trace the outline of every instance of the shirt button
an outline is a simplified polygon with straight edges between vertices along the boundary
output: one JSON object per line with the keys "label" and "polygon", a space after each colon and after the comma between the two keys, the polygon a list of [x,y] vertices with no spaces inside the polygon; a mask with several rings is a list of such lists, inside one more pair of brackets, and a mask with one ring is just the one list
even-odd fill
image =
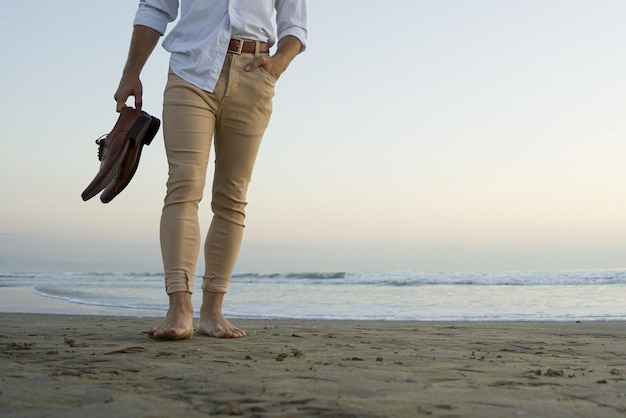
{"label": "shirt button", "polygon": [[215,75],[218,71],[218,69],[217,68],[213,68],[212,71]]}

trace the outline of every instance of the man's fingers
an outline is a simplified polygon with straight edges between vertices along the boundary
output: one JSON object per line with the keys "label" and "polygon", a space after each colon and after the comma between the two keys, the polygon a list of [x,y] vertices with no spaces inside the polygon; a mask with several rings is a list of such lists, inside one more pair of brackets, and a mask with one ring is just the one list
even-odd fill
{"label": "man's fingers", "polygon": [[244,68],[245,71],[252,71],[259,67],[264,65],[269,57],[263,56],[261,56],[256,58],[252,61],[247,64]]}
{"label": "man's fingers", "polygon": [[116,109],[119,113],[126,105],[126,103],[131,96],[134,96],[135,107],[137,110],[141,110],[142,104],[142,87],[141,82],[138,78],[134,79],[123,77],[117,90],[114,95],[114,99],[116,102]]}
{"label": "man's fingers", "polygon": [[142,105],[142,101],[141,96],[134,96],[135,98],[135,106],[136,110],[141,111]]}
{"label": "man's fingers", "polygon": [[[122,109],[127,106],[126,102],[130,96],[129,96],[122,100],[118,99],[118,97],[115,97],[116,103],[116,111],[120,113]],[[134,96],[135,108],[139,111],[141,111],[142,105],[142,101],[141,96]]]}
{"label": "man's fingers", "polygon": [[114,97],[115,102],[116,100],[116,110],[119,114],[124,107],[126,107],[126,102],[130,96],[130,94],[126,94],[122,93],[118,90],[115,94]]}

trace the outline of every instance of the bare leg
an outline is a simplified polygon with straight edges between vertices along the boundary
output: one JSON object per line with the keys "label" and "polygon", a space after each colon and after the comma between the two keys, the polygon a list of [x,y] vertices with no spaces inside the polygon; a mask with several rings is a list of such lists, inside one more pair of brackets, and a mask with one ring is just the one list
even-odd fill
{"label": "bare leg", "polygon": [[151,328],[148,332],[150,338],[162,340],[172,340],[187,339],[193,337],[193,309],[191,301],[191,293],[187,292],[175,292],[169,296],[169,309],[165,321],[158,327]]}
{"label": "bare leg", "polygon": [[197,328],[197,333],[219,338],[239,338],[247,335],[245,331],[234,326],[226,319],[222,313],[222,303],[225,294],[212,292],[203,290],[203,301],[200,313],[200,317],[199,324]]}

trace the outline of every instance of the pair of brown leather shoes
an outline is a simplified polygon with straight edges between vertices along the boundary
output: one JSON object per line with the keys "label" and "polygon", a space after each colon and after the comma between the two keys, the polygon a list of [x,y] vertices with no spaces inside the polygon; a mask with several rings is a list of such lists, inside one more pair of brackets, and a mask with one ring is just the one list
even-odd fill
{"label": "pair of brown leather shoes", "polygon": [[137,169],[143,145],[149,145],[160,127],[160,120],[142,111],[129,107],[123,108],[113,129],[110,133],[96,140],[99,147],[98,152],[98,158],[101,162],[100,169],[96,176],[82,194],[82,200],[87,201],[104,189],[99,199],[104,203],[108,203],[115,197],[129,184]]}

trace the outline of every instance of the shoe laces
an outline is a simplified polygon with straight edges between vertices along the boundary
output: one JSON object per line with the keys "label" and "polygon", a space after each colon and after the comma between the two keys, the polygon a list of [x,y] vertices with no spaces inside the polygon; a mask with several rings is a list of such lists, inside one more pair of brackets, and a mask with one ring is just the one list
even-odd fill
{"label": "shoe laces", "polygon": [[108,136],[108,134],[104,134],[95,141],[98,146],[98,161],[102,161],[104,157],[106,149],[106,142],[105,142]]}

